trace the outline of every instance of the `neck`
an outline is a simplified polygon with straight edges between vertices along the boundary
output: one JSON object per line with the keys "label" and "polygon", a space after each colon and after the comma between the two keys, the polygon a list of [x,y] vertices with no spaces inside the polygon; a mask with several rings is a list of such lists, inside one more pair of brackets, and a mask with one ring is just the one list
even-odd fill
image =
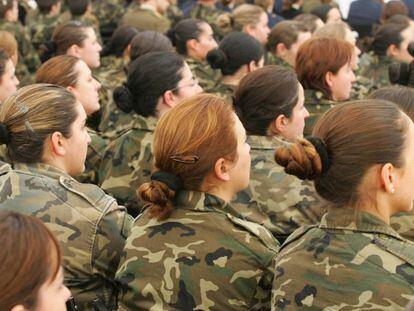
{"label": "neck", "polygon": [[216,188],[214,189],[209,190],[211,191],[206,191],[209,193],[225,201],[225,202],[229,202],[232,200],[233,194],[234,193],[230,193],[230,192],[223,189]]}
{"label": "neck", "polygon": [[358,204],[357,208],[362,211],[367,212],[375,216],[383,221],[388,224],[390,223],[390,219],[393,214],[394,214],[391,208],[390,207],[391,205],[389,201],[385,198],[381,199],[380,197],[377,197],[377,204],[366,204],[362,203]]}
{"label": "neck", "polygon": [[198,56],[194,51],[190,50],[188,50],[188,55],[189,57],[198,61],[203,62],[206,60],[204,59],[200,59],[200,57],[198,57]]}

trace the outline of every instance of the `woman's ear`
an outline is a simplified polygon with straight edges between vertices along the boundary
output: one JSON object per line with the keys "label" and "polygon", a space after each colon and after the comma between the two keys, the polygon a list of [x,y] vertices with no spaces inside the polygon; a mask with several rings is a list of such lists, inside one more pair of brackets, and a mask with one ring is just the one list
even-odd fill
{"label": "woman's ear", "polygon": [[287,125],[289,120],[288,119],[285,115],[281,114],[273,121],[272,126],[274,130],[275,130],[277,134],[281,134],[285,132],[286,128]]}
{"label": "woman's ear", "polygon": [[399,49],[395,44],[391,44],[387,49],[386,54],[388,55],[386,56],[390,56],[392,57],[398,55],[399,51]]}
{"label": "woman's ear", "polygon": [[66,154],[66,150],[65,139],[63,135],[59,132],[53,132],[51,135],[49,140],[47,140],[45,141],[49,141],[49,148],[53,155],[59,156],[63,156]]}
{"label": "woman's ear", "polygon": [[80,58],[80,47],[78,45],[74,44],[70,46],[67,51],[67,55],[68,55]]}
{"label": "woman's ear", "polygon": [[396,190],[395,187],[396,182],[395,177],[395,172],[394,167],[391,163],[387,163],[381,167],[380,178],[382,186],[384,191],[390,194],[394,194]]}
{"label": "woman's ear", "polygon": [[228,163],[224,158],[221,158],[217,160],[214,167],[214,171],[216,178],[217,178],[221,181],[223,181],[225,182],[230,180],[229,168]]}
{"label": "woman's ear", "polygon": [[334,74],[332,72],[328,71],[325,75],[325,79],[326,83],[329,87],[332,87],[333,85],[333,80]]}
{"label": "woman's ear", "polygon": [[175,106],[177,99],[175,95],[171,90],[167,90],[163,95],[163,101],[165,105],[171,108]]}

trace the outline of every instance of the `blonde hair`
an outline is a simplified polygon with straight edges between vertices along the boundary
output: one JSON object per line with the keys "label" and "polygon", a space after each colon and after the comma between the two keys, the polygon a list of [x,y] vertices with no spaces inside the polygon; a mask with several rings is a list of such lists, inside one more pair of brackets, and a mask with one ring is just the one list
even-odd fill
{"label": "blonde hair", "polygon": [[348,31],[352,31],[351,30],[347,24],[343,22],[334,22],[336,23],[332,23],[326,24],[322,27],[318,29],[314,32],[312,37],[315,38],[335,38],[341,40],[345,40],[346,42]]}
{"label": "blonde hair", "polygon": [[260,20],[261,14],[266,13],[263,8],[257,5],[249,4],[242,4],[235,9],[232,13],[227,13],[223,14],[218,17],[218,26],[222,29],[224,33],[229,33],[235,31],[242,31],[245,26],[250,25],[256,25]]}

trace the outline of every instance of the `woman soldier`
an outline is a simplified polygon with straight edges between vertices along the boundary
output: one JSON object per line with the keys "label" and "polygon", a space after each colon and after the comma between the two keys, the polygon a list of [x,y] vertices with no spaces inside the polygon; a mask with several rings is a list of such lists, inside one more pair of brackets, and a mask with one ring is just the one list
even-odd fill
{"label": "woman soldier", "polygon": [[300,309],[327,310],[348,309],[403,310],[414,294],[413,276],[414,272],[414,244],[400,236],[390,225],[390,217],[398,213],[412,211],[414,195],[414,165],[412,160],[414,156],[414,123],[394,103],[378,100],[365,100],[337,105],[325,113],[317,123],[311,137],[278,149],[275,154],[276,161],[285,168],[286,172],[305,180],[313,180],[317,193],[329,204],[329,210],[323,217],[320,224],[299,229],[288,238],[277,258],[276,269],[279,273],[273,284],[272,306],[279,310],[296,310]]}
{"label": "woman soldier", "polygon": [[279,245],[270,232],[260,225],[241,219],[237,210],[228,203],[234,195],[249,184],[250,156],[244,128],[230,106],[216,96],[204,94],[185,99],[163,116],[158,123],[154,139],[155,169],[151,176],[151,181],[139,187],[139,195],[147,205],[142,215],[136,220],[124,251],[124,256],[117,273],[117,280],[121,283],[120,310],[156,309],[165,310],[270,310],[270,283],[274,276],[274,259]]}
{"label": "woman soldier", "polygon": [[249,188],[240,192],[232,202],[247,219],[263,225],[282,243],[294,230],[303,225],[318,223],[324,211],[318,207],[315,193],[312,185],[301,181],[283,172],[281,168],[274,165],[273,153],[274,149],[284,144],[283,140],[294,140],[302,138],[306,119],[309,115],[304,104],[304,92],[293,71],[279,66],[266,66],[248,74],[242,79],[235,93],[234,106],[247,133],[247,141],[251,147],[252,165]]}
{"label": "woman soldier", "polygon": [[48,84],[35,84],[21,89],[0,106],[0,143],[7,145],[8,153],[13,163],[13,170],[6,164],[0,171],[0,210],[11,210],[35,216],[44,221],[61,244],[65,268],[65,283],[72,292],[82,310],[91,310],[94,305],[104,305],[110,310],[116,307],[117,287],[113,279],[130,225],[131,218],[126,213],[125,208],[119,207],[114,199],[108,196],[95,185],[79,183],[70,176],[79,175],[84,169],[84,163],[90,138],[85,125],[86,117],[85,110],[72,93],[61,87]]}

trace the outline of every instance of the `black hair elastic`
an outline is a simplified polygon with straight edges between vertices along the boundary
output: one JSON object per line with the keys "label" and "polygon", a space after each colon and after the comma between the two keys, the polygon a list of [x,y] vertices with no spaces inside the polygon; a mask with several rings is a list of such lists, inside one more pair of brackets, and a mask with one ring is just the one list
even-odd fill
{"label": "black hair elastic", "polygon": [[0,145],[5,144],[7,144],[6,145],[10,143],[11,139],[10,133],[6,124],[2,122],[0,122]]}
{"label": "black hair elastic", "polygon": [[322,164],[322,174],[326,173],[329,168],[331,163],[330,162],[329,158],[328,149],[325,143],[321,138],[313,136],[309,136],[305,138],[314,146],[320,157]]}
{"label": "black hair elastic", "polygon": [[180,191],[183,187],[183,184],[181,178],[171,173],[163,171],[157,171],[151,175],[151,180],[153,181],[157,181],[161,182],[165,184],[172,190],[176,192]]}

